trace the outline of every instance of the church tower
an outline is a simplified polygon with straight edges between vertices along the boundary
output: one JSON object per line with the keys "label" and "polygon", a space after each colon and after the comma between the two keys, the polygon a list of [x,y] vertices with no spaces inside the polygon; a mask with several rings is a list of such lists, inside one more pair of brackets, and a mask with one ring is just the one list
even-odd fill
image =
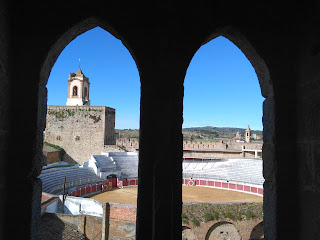
{"label": "church tower", "polygon": [[89,93],[89,87],[90,83],[89,82],[89,78],[88,78],[84,75],[79,66],[79,69],[75,72],[77,73],[70,73],[68,81],[68,96],[66,105],[69,106],[90,106]]}
{"label": "church tower", "polygon": [[248,124],[248,127],[245,132],[246,136],[245,135],[245,140],[247,143],[251,143],[251,130]]}

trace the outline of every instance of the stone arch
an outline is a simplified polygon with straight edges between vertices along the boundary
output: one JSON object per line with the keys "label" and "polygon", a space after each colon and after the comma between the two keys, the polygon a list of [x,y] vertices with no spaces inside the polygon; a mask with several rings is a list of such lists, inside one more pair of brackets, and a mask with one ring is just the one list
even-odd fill
{"label": "stone arch", "polygon": [[72,96],[78,96],[78,87],[76,86],[74,86],[72,92]]}
{"label": "stone arch", "polygon": [[225,239],[222,237],[226,237],[226,239],[241,240],[242,238],[238,230],[233,223],[225,221],[221,221],[223,222],[218,222],[212,225],[209,229],[206,235],[205,240],[212,240]]}
{"label": "stone arch", "polygon": [[263,221],[259,223],[253,228],[253,229],[250,235],[250,239],[263,239],[264,237],[264,232]]}
{"label": "stone arch", "polygon": [[[262,119],[263,125],[263,145],[262,149],[263,169],[263,176],[265,180],[264,187],[264,198],[263,202],[264,206],[264,221],[265,229],[271,232],[275,227],[275,221],[276,215],[275,211],[277,203],[277,195],[276,174],[277,165],[275,155],[275,110],[274,90],[268,66],[262,57],[258,53],[250,42],[243,33],[241,33],[235,26],[225,26],[210,34],[204,38],[203,45],[215,38],[221,36],[225,37],[233,43],[240,49],[250,62],[254,69],[257,75],[261,91],[261,94],[265,99],[263,103],[263,115]],[[202,46],[199,46],[198,50]]]}
{"label": "stone arch", "polygon": [[[121,40],[123,44],[128,50],[135,61],[137,63],[137,62],[134,54],[129,45],[125,40],[120,37],[118,33],[111,24],[94,17],[90,17],[78,23],[69,29],[62,35],[61,35],[51,47],[44,61],[40,71],[40,86],[44,85],[45,86],[49,77],[52,68],[57,59],[60,54],[68,44],[78,36],[96,27],[100,27],[111,34],[116,38]],[[139,72],[139,65],[137,64],[138,69]]]}
{"label": "stone arch", "polygon": [[[55,42],[51,45],[49,50],[41,66],[39,74],[38,102],[37,123],[37,136],[36,141],[37,149],[37,153],[33,160],[33,164],[36,170],[37,177],[40,174],[41,170],[42,148],[43,144],[43,132],[45,129],[46,124],[47,104],[47,89],[46,87],[51,70],[54,65],[60,54],[68,44],[78,36],[96,27],[100,27],[111,34],[116,38],[121,40],[124,46],[130,53],[135,62],[138,69],[140,75],[139,66],[137,63],[136,59],[128,43],[118,33],[111,24],[94,17],[91,17],[79,22],[68,29],[60,36],[56,35]],[[36,192],[36,197],[34,194],[34,199],[38,199],[40,201],[41,192]],[[32,214],[36,215],[39,213],[33,211]],[[79,93],[79,87],[78,89],[78,95]]]}
{"label": "stone arch", "polygon": [[[47,83],[51,70],[57,59],[60,54],[68,44],[78,36],[96,27],[100,27],[111,34],[116,38],[121,40],[124,46],[130,53],[135,62],[138,69],[140,75],[139,66],[136,60],[135,56],[129,45],[118,33],[111,24],[105,21],[99,19],[95,17],[91,17],[79,22],[71,27],[66,32],[56,39],[55,43],[53,44],[48,52],[40,70],[39,82],[38,99],[37,131],[42,133],[45,128],[47,101],[47,91],[46,87]],[[38,134],[37,145],[42,146],[43,139],[42,135]],[[73,90],[72,88],[71,97],[73,94]],[[78,95],[80,90],[78,87]],[[89,91],[87,97],[89,99]]]}
{"label": "stone arch", "polygon": [[182,240],[198,240],[198,239],[190,227],[184,226],[182,226]]}
{"label": "stone arch", "polygon": [[212,34],[204,41],[203,45],[215,38],[221,36],[225,37],[233,43],[240,49],[250,62],[255,70],[259,81],[262,96],[266,98],[273,96],[273,88],[268,68],[264,60],[260,56],[246,37],[236,28],[232,26],[226,26],[216,32]]}
{"label": "stone arch", "polygon": [[38,129],[44,132],[45,125],[46,107],[47,91],[46,87],[47,83],[51,70],[60,54],[68,44],[78,36],[96,27],[100,27],[111,34],[116,38],[121,40],[123,44],[127,49],[130,53],[135,62],[138,69],[140,75],[139,64],[137,64],[136,58],[128,43],[120,37],[118,33],[111,24],[94,17],[91,17],[79,22],[72,27],[68,29],[65,33],[60,36],[51,47],[41,67],[40,71],[38,105],[39,112],[37,117],[38,119]]}

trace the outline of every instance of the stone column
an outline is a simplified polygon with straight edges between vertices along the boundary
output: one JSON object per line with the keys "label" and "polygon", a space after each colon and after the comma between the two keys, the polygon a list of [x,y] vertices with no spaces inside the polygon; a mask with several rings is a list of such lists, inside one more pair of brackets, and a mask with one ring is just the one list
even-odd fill
{"label": "stone column", "polygon": [[139,182],[137,220],[137,239],[147,239],[141,236],[150,236],[150,239],[176,239],[181,238],[181,220],[179,214],[182,202],[181,190],[182,168],[182,134],[181,130],[182,120],[182,89],[176,91],[171,91],[164,86],[156,89],[149,86],[142,85],[141,102],[141,116],[139,158]]}
{"label": "stone column", "polygon": [[183,92],[183,81],[186,68],[184,64],[182,72],[178,60],[174,60],[175,56],[170,52],[162,53],[157,54],[158,60],[152,63],[144,63],[149,66],[140,71],[141,81],[140,129],[139,158],[139,183],[137,209],[137,239],[148,239],[157,240],[163,239],[170,240],[181,239],[182,230],[181,221],[182,197],[182,168],[183,146],[182,130]]}

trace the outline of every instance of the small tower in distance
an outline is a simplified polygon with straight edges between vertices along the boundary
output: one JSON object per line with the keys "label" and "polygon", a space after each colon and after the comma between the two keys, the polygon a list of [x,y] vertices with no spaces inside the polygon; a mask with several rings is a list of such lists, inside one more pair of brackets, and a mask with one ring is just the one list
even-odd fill
{"label": "small tower in distance", "polygon": [[75,72],[77,73],[70,73],[68,81],[68,96],[66,104],[68,106],[90,106],[89,93],[89,87],[90,83],[89,82],[89,78],[88,78],[84,75],[79,66],[79,69]]}
{"label": "small tower in distance", "polygon": [[251,143],[251,130],[248,124],[248,127],[245,132],[246,136],[245,135],[245,140],[247,143]]}

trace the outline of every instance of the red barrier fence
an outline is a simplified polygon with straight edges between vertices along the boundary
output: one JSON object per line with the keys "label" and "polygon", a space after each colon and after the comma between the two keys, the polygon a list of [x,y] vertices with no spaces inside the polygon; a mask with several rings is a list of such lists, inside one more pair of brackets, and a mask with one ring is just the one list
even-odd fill
{"label": "red barrier fence", "polygon": [[[242,183],[238,183],[223,181],[203,179],[193,179],[183,179],[182,183],[183,185],[196,186],[215,188],[224,189],[248,193],[263,196],[264,191],[262,186],[246,184]],[[68,194],[69,196],[73,196],[80,197],[88,194],[97,192],[106,191],[117,186],[118,188],[127,187],[134,187],[138,186],[138,179],[130,179],[121,181],[114,178],[107,181],[103,183],[86,186],[80,188]]]}
{"label": "red barrier fence", "polygon": [[109,189],[117,186],[117,179],[109,179],[109,180],[103,183],[88,185],[90,186],[83,186],[67,194],[68,196],[72,196],[79,197],[89,194],[97,192],[105,191],[109,190]]}
{"label": "red barrier fence", "polygon": [[183,179],[183,185],[196,186],[209,187],[213,188],[228,189],[230,190],[242,192],[263,196],[263,186],[253,185],[241,183],[236,183],[224,181],[209,180],[203,179],[193,179],[189,178],[191,179]]}
{"label": "red barrier fence", "polygon": [[118,180],[118,182],[117,186],[121,188],[124,187],[134,187],[138,186],[138,180],[136,179],[130,179],[126,180],[122,180],[124,181]]}

